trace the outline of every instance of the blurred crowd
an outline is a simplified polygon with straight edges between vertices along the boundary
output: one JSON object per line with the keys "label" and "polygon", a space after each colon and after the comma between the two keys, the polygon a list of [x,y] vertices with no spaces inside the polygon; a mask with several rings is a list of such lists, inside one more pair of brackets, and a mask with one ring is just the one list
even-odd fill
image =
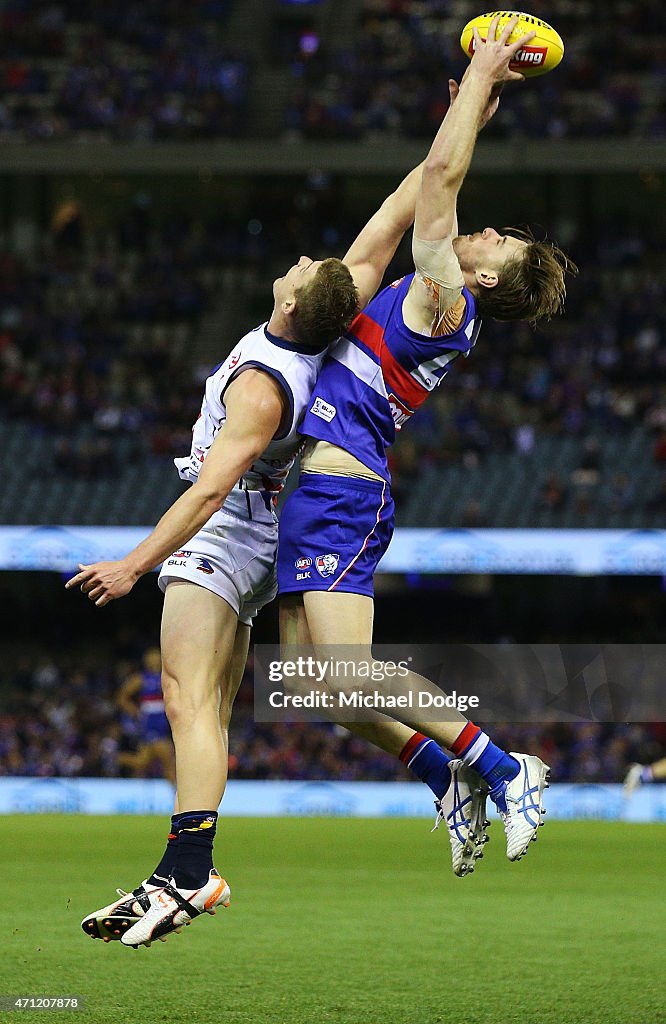
{"label": "blurred crowd", "polygon": [[[0,59],[0,136],[28,141],[145,141],[206,139],[258,133],[247,119],[252,53],[261,38],[266,62],[275,61],[285,31],[297,41],[285,51],[281,66],[291,71],[291,92],[281,114],[282,89],[267,98],[276,124],[283,122],[290,138],[359,139],[382,135],[429,136],[437,128],[448,106],[448,76],[460,77],[467,63],[458,42],[462,26],[479,11],[475,0],[357,0],[358,20],[350,35],[328,22],[325,38],[303,7],[303,22],[274,23],[275,5],[253,8],[257,23],[229,35],[228,22],[233,0],[191,0],[186,4],[148,0],[132,5],[119,0],[93,5],[74,0],[32,3],[27,0],[7,0],[0,7],[3,53]],[[663,138],[666,131],[664,54],[664,10],[661,0],[638,0],[613,6],[612,12],[597,0],[531,0],[530,12],[553,23],[565,40],[565,58],[556,74],[505,92],[504,113],[487,131],[496,138]]]}
{"label": "blurred crowd", "polygon": [[120,472],[120,462],[152,455],[166,456],[189,449],[190,429],[201,405],[201,382],[211,367],[193,364],[192,351],[201,318],[219,291],[222,268],[239,253],[234,243],[227,254],[229,232],[212,221],[206,225],[189,216],[154,217],[149,195],[138,192],[110,230],[94,231],[87,226],[85,211],[74,201],[61,204],[51,229],[32,254],[0,249],[0,405],[7,420],[29,423],[35,435],[54,438],[51,472],[64,478],[112,476]]}
{"label": "blurred crowd", "polygon": [[[78,653],[74,656],[23,658],[14,668],[4,668],[0,701],[0,776],[116,777],[129,775],[129,757],[142,743],[140,719],[119,704],[120,689],[131,674],[140,670],[141,654],[135,650],[121,650],[116,660]],[[230,737],[230,775],[237,778],[266,779],[406,780],[414,778],[399,761],[335,725],[306,723],[256,724],[253,719],[251,673],[248,673],[237,699]],[[495,740],[509,749],[529,749],[551,764],[555,781],[619,782],[632,760],[648,762],[662,756],[666,737],[666,725],[554,724],[542,727],[494,724],[490,727]],[[146,774],[157,777],[161,770],[156,760]]]}
{"label": "blurred crowd", "polygon": [[[463,25],[480,12],[474,0],[360,0],[360,19],[350,45],[337,48],[324,42],[313,49],[304,33],[304,45],[292,64],[293,90],[286,114],[286,130],[295,137],[359,139],[385,135],[432,136],[448,108],[448,77],[460,78],[467,64],[458,42]],[[628,137],[662,140],[666,134],[666,22],[662,0],[638,0],[609,7],[594,0],[582,3],[565,0],[531,0],[529,12],[554,25],[565,42],[565,58],[555,73],[530,82],[529,88],[508,88],[502,97],[503,116],[494,120],[486,132],[495,138],[542,139]]]}
{"label": "blurred crowd", "polygon": [[58,0],[48,3],[8,0],[0,6],[0,31],[3,43],[0,61],[0,137],[18,137],[30,142],[66,139],[109,141],[185,140],[242,134],[249,73],[247,61],[234,53],[224,28],[229,0],[191,0],[186,4],[146,0],[132,5],[120,0],[95,5],[75,0]]}
{"label": "blurred crowd", "polygon": [[[47,439],[49,472],[54,478],[91,480],[118,477],[128,465],[180,456],[189,448],[190,429],[199,409],[204,378],[239,336],[270,313],[272,276],[285,270],[297,253],[342,252],[360,226],[342,212],[330,181],[313,179],[285,198],[268,190],[258,200],[257,216],[248,222],[219,215],[204,219],[192,212],[157,213],[150,193],[137,192],[109,227],[93,227],[84,205],[72,199],[62,202],[33,250],[0,249],[0,423],[25,423],[35,438]],[[539,490],[530,514],[551,523],[562,509],[573,508],[583,524],[603,485],[604,508],[612,513],[645,512],[658,516],[666,509],[666,304],[664,300],[666,249],[656,225],[641,231],[620,218],[600,231],[570,230],[566,245],[584,271],[570,282],[566,316],[535,330],[528,325],[486,322],[472,357],[456,362],[444,383],[413,418],[390,455],[398,503],[426,469],[483,468],[489,456],[512,455],[529,467],[543,438],[574,446],[565,468],[539,464]],[[202,317],[225,306],[228,332],[197,356]],[[461,525],[489,526],[484,503],[470,502]],[[388,271],[387,280],[408,270],[411,260],[405,251]],[[634,438],[630,461],[608,445],[626,446]]]}

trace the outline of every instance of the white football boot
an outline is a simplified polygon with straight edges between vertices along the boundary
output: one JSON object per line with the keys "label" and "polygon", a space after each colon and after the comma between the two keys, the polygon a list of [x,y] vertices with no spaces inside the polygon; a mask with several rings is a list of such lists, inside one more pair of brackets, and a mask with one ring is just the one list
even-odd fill
{"label": "white football boot", "polygon": [[435,801],[437,816],[433,832],[444,820],[448,829],[451,848],[453,873],[459,878],[474,872],[475,861],[483,857],[483,848],[489,838],[486,832],[489,822],[486,818],[486,800],[489,789],[488,785],[473,769],[469,768],[459,759],[449,761],[449,768],[451,772],[451,783],[443,797]]}
{"label": "white football boot", "polygon": [[491,796],[497,807],[504,824],[507,841],[507,858],[512,861],[520,860],[528,851],[530,842],[536,841],[538,828],[543,824],[542,816],[546,813],[542,803],[543,791],[548,788],[550,769],[541,759],[533,755],[511,752],[510,756],[519,761],[520,769],[515,778],[502,784]]}
{"label": "white football boot", "polygon": [[640,786],[642,783],[641,775],[644,767],[642,764],[634,763],[630,767],[625,777],[623,787],[623,791],[625,799],[629,799]]}
{"label": "white football boot", "polygon": [[177,931],[184,925],[189,925],[193,919],[205,913],[215,915],[217,905],[228,907],[230,903],[230,887],[213,867],[205,885],[193,890],[176,888],[171,877],[165,886],[156,889],[149,894],[150,907],[145,914],[129,929],[122,934],[121,939],[123,944],[137,947],[142,944],[149,946],[154,939],[165,941],[170,933]]}
{"label": "white football boot", "polygon": [[139,920],[150,908],[150,893],[160,888],[145,880],[129,894],[120,888],[116,890],[120,898],[108,905],[86,916],[81,922],[81,926],[85,933],[93,938],[101,938],[106,942],[117,940]]}

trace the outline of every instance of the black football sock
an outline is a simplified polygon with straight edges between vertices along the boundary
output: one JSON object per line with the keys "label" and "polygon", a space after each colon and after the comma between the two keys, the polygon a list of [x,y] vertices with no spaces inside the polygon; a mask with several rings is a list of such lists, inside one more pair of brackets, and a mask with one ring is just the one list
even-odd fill
{"label": "black football sock", "polygon": [[161,860],[148,879],[151,884],[158,885],[165,883],[171,875],[176,860],[178,836],[178,829],[177,820],[180,815],[174,814],[171,819],[171,828],[169,833],[166,847]]}
{"label": "black football sock", "polygon": [[176,888],[191,889],[198,889],[208,881],[210,871],[213,866],[213,846],[218,815],[215,811],[204,810],[183,812],[177,816],[178,835],[176,860],[171,873]]}

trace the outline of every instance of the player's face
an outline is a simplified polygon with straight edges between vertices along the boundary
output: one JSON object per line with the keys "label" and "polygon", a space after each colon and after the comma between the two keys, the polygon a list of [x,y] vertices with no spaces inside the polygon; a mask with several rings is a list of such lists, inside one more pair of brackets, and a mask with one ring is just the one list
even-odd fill
{"label": "player's face", "polygon": [[315,261],[307,256],[301,256],[298,262],[291,267],[283,277],[277,278],[274,284],[274,295],[277,301],[282,301],[288,297],[292,297],[297,289],[311,282],[319,269],[322,261]]}
{"label": "player's face", "polygon": [[506,261],[515,257],[526,247],[527,242],[509,235],[501,235],[493,227],[487,227],[480,231],[470,234],[457,236],[454,240],[454,248],[462,270],[475,271],[482,267],[490,267],[498,270]]}

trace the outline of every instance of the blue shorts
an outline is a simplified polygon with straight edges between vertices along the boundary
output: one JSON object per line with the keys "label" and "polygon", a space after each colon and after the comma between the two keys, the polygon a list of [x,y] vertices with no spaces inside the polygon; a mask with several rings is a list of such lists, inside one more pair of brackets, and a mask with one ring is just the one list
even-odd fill
{"label": "blue shorts", "polygon": [[280,594],[318,590],[346,592],[373,597],[373,577],[378,564],[388,547],[394,530],[394,504],[387,482],[311,473],[301,474],[299,486],[288,498],[281,512],[278,551],[278,585]]}
{"label": "blue shorts", "polygon": [[141,724],[142,724],[141,743],[148,744],[164,739],[171,738],[171,732],[169,723],[165,712],[160,713],[155,712],[147,714],[143,714]]}

